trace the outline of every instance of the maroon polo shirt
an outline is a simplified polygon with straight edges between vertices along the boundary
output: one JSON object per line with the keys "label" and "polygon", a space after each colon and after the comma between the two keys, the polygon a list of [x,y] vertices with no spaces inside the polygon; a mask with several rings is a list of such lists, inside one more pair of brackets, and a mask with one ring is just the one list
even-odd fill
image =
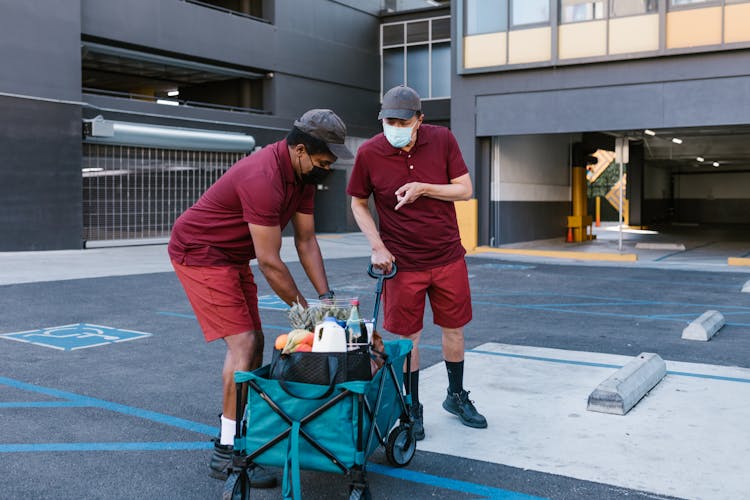
{"label": "maroon polo shirt", "polygon": [[184,265],[199,266],[245,265],[256,256],[248,223],[265,226],[278,226],[283,229],[296,212],[312,214],[314,207],[314,194],[315,186],[303,184],[296,178],[288,151],[286,140],[282,140],[238,161],[211,186],[194,205],[184,212],[176,221],[173,227],[168,248],[170,258]]}
{"label": "maroon polo shirt", "polygon": [[454,203],[423,196],[395,211],[397,189],[409,182],[421,182],[435,184],[449,184],[451,180],[466,174],[468,170],[453,134],[445,127],[422,124],[418,130],[416,143],[409,152],[392,147],[382,133],[365,142],[358,149],[352,174],[346,192],[354,197],[367,199],[373,194],[379,221],[381,238],[390,252],[395,256],[399,269],[406,271],[425,270],[451,263],[465,255],[465,250],[461,244]]}

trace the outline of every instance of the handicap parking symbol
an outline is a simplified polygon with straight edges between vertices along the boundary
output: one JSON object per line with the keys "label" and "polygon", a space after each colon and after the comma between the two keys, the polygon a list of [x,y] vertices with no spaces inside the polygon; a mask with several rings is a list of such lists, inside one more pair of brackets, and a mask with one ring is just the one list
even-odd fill
{"label": "handicap parking symbol", "polygon": [[57,326],[34,330],[0,334],[0,338],[29,343],[36,345],[67,351],[100,346],[148,337],[151,333],[119,329],[105,326],[81,323]]}

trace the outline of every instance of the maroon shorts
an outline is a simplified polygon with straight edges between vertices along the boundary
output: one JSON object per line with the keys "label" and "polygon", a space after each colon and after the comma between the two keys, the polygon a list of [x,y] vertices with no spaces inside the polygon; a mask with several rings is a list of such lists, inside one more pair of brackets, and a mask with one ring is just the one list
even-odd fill
{"label": "maroon shorts", "polygon": [[207,342],[232,335],[252,331],[262,331],[258,307],[257,288],[249,266],[187,266],[172,260],[172,264],[188,298]]}
{"label": "maroon shorts", "polygon": [[392,278],[384,282],[383,293],[384,329],[399,335],[411,335],[422,330],[426,294],[429,298],[434,322],[439,327],[452,328],[464,327],[472,318],[471,297],[466,263],[463,257],[452,263],[425,271],[400,271]]}

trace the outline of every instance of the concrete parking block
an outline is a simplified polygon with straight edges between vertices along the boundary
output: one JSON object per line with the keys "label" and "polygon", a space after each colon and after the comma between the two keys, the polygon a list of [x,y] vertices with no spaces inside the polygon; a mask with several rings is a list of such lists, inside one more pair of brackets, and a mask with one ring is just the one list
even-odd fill
{"label": "concrete parking block", "polygon": [[724,327],[725,320],[722,314],[714,310],[709,310],[704,313],[698,318],[690,323],[683,331],[681,339],[704,341],[710,340],[712,336],[716,334],[720,328]]}
{"label": "concrete parking block", "polygon": [[589,396],[587,410],[613,414],[624,415],[648,392],[666,375],[666,365],[660,356],[654,353],[641,353],[640,355],[621,368],[598,386]]}

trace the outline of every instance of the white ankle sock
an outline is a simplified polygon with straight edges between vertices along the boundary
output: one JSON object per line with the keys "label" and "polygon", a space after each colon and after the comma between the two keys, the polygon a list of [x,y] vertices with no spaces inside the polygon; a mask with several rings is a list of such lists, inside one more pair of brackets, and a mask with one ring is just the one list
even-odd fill
{"label": "white ankle sock", "polygon": [[236,421],[225,417],[222,414],[221,419],[221,426],[220,445],[233,445],[236,429]]}

